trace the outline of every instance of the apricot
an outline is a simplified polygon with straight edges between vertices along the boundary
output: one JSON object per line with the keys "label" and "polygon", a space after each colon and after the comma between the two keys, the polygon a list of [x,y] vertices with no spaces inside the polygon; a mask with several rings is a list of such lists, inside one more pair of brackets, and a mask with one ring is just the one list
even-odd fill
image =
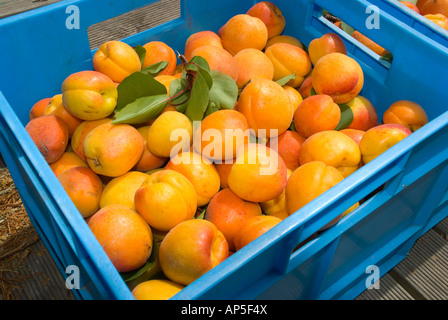
{"label": "apricot", "polygon": [[160,41],[151,41],[143,45],[146,51],[144,60],[142,66],[144,68],[156,63],[163,61],[165,61],[168,63],[164,70],[160,71],[158,75],[174,75],[175,70],[177,65],[177,58],[176,54],[172,48],[164,42]]}
{"label": "apricot", "polygon": [[438,13],[439,14],[427,14],[423,16],[426,18],[437,25],[448,31],[448,17],[442,14]]}
{"label": "apricot", "polygon": [[57,178],[62,172],[63,172],[73,167],[77,167],[79,166],[84,167],[88,167],[87,163],[80,158],[76,153],[69,151],[65,151],[62,155],[58,160],[50,164],[51,169]]}
{"label": "apricot", "polygon": [[133,210],[136,210],[134,198],[135,194],[138,189],[149,176],[148,174],[142,172],[134,171],[130,171],[122,175],[114,178],[113,178],[108,182],[106,184],[101,195],[100,204],[100,208],[106,207],[106,206],[114,204],[118,204],[123,205]]}
{"label": "apricot", "polygon": [[230,160],[234,158],[238,149],[249,142],[249,126],[245,117],[241,112],[233,110],[218,110],[205,117],[195,131],[194,142],[193,146],[195,151],[199,153],[204,157],[213,162],[220,163],[224,160]]}
{"label": "apricot", "polygon": [[400,3],[406,6],[412,10],[418,13],[419,14],[420,14],[420,10],[418,8],[416,4],[406,1],[400,1]]}
{"label": "apricot", "polygon": [[365,131],[355,129],[351,129],[348,128],[340,130],[340,132],[345,134],[354,140],[358,145],[359,147],[359,144],[362,138],[365,133]]}
{"label": "apricot", "polygon": [[34,104],[31,108],[29,114],[29,120],[39,117],[43,115],[45,110],[51,99],[51,97],[47,98],[45,98],[41,99]]}
{"label": "apricot", "polygon": [[112,40],[113,41],[108,41],[102,44],[95,53],[92,61],[94,70],[102,73],[107,76],[115,82],[119,83],[126,77],[133,73],[141,70],[141,62],[139,57],[135,50],[128,44],[122,41]]}
{"label": "apricot", "polygon": [[359,167],[361,159],[360,149],[355,141],[343,133],[333,130],[329,130],[327,131],[322,131],[314,134],[305,140],[305,141],[302,145],[299,155],[299,159],[301,166],[307,163],[315,161],[320,161],[335,168],[345,177],[356,171]]}
{"label": "apricot", "polygon": [[[260,205],[262,209],[263,212],[267,215],[276,217],[282,219],[282,220],[289,216],[288,212],[286,208],[286,189],[284,189],[280,195],[273,199],[265,202],[261,202]],[[287,169],[287,178],[289,179],[290,176],[294,170]]]}
{"label": "apricot", "polygon": [[169,280],[163,279],[152,279],[140,283],[132,290],[132,294],[136,300],[168,300],[183,289],[184,286]]}
{"label": "apricot", "polygon": [[136,212],[123,205],[110,205],[101,209],[89,218],[88,225],[92,232],[118,272],[127,272],[135,270],[143,266],[150,256],[153,248],[153,236],[151,228],[141,216]]}
{"label": "apricot", "polygon": [[378,156],[386,151],[396,144],[404,139],[412,133],[408,128],[400,124],[383,124],[372,128],[367,131],[364,135],[360,142],[359,146],[362,158],[363,163],[367,164]]}
{"label": "apricot", "polygon": [[68,112],[67,110],[61,102],[54,110],[53,110],[48,114],[54,114],[60,117],[66,124],[68,128],[69,132],[69,137],[72,137],[73,134],[76,129],[83,121],[77,117]]}
{"label": "apricot", "polygon": [[191,219],[183,222],[177,225],[168,232],[161,242],[159,252],[159,259],[162,270],[165,276],[172,281],[183,285],[187,285],[191,283],[219,264],[227,258],[229,253],[227,241],[221,231],[212,223],[203,219]]}
{"label": "apricot", "polygon": [[84,140],[88,133],[98,126],[105,123],[110,123],[112,119],[106,118],[103,119],[87,121],[84,121],[76,128],[71,137],[70,145],[73,150],[82,160],[86,162],[87,160],[83,150],[83,146]]}
{"label": "apricot", "polygon": [[289,35],[279,35],[273,37],[268,40],[265,49],[266,49],[270,46],[276,43],[285,43],[289,44],[294,45],[302,49],[305,49],[303,45],[300,41],[299,39]]}
{"label": "apricot", "polygon": [[49,101],[45,109],[44,110],[43,115],[47,115],[52,113],[61,103],[62,105],[62,94],[57,94],[53,96],[52,96]]}
{"label": "apricot", "polygon": [[223,48],[221,39],[216,32],[205,30],[191,34],[186,41],[185,46],[184,54],[187,60],[190,61],[192,57],[193,57],[191,53],[197,48],[201,46],[207,45],[211,45]]}
{"label": "apricot", "polygon": [[182,174],[173,170],[166,169],[152,173],[141,185],[135,193],[134,199],[136,210],[147,222],[152,228],[164,232],[168,231],[181,222],[186,220],[193,219],[197,208],[197,199],[195,189],[192,183]]}
{"label": "apricot", "polygon": [[193,140],[193,124],[189,118],[183,113],[176,111],[166,111],[158,116],[148,131],[147,138],[147,146],[150,152],[159,157],[170,157],[182,151],[187,151],[189,150]]}
{"label": "apricot", "polygon": [[347,54],[345,43],[339,35],[335,33],[327,33],[321,36],[323,37],[313,39],[310,43],[308,49],[309,54],[312,64],[315,65],[320,58],[330,53],[337,52],[343,54]]}
{"label": "apricot", "polygon": [[295,111],[303,100],[303,98],[301,94],[300,94],[298,90],[292,87],[287,85],[282,85],[283,89],[285,90],[289,97],[293,106],[293,110]]}
{"label": "apricot", "polygon": [[222,41],[223,48],[229,52],[233,56],[240,51],[247,48],[253,48],[263,50],[266,45],[268,38],[268,30],[265,24],[261,19],[245,14],[237,14],[228,20],[222,27],[219,33]]}
{"label": "apricot", "polygon": [[[328,165],[321,161],[312,161],[303,165],[294,171],[289,178],[285,189],[286,197],[286,207],[289,214],[290,215],[294,214],[306,205],[324,193],[344,179],[343,175],[337,169],[332,166]],[[321,228],[325,229],[336,223],[342,217],[343,213],[337,217]]]}
{"label": "apricot", "polygon": [[261,1],[252,6],[247,12],[248,15],[259,18],[266,25],[268,33],[268,39],[278,36],[282,33],[286,25],[286,20],[281,11],[275,4],[269,1]]}
{"label": "apricot", "polygon": [[67,148],[69,137],[68,128],[64,121],[59,117],[55,115],[43,115],[43,116],[30,120],[25,127],[25,129],[46,161],[46,162],[50,164],[58,160],[63,154]]}
{"label": "apricot", "polygon": [[418,0],[416,4],[419,10],[421,15],[434,14],[441,14],[448,17],[448,1],[446,0]]}
{"label": "apricot", "polygon": [[268,57],[274,65],[274,76],[273,80],[276,81],[290,75],[295,74],[295,78],[288,81],[286,84],[295,88],[299,87],[304,80],[306,75],[311,71],[312,67],[311,61],[307,53],[302,49],[294,45],[283,43],[277,43],[268,47],[265,52]]}
{"label": "apricot", "polygon": [[363,34],[356,30],[352,33],[352,37],[381,57],[389,53],[387,50]]}
{"label": "apricot", "polygon": [[293,105],[288,95],[282,87],[277,83],[271,80],[261,79],[254,79],[243,89],[238,99],[238,109],[246,118],[250,128],[254,131],[254,135],[258,137],[262,136],[267,138],[277,136],[289,129],[294,115]]}
{"label": "apricot", "polygon": [[282,221],[283,220],[275,216],[263,215],[251,217],[243,221],[235,237],[235,242],[236,252],[264,234]]}
{"label": "apricot", "polygon": [[94,128],[85,138],[83,144],[83,150],[89,166],[95,173],[111,177],[116,177],[124,174],[133,168],[140,158],[143,152],[144,144],[144,140],[138,131],[132,126],[128,124],[119,124],[105,123]]}
{"label": "apricot", "polygon": [[165,87],[167,91],[168,96],[170,96],[170,87],[171,83],[174,79],[178,79],[173,75],[160,74],[156,76],[155,75],[154,79],[163,84]]}
{"label": "apricot", "polygon": [[176,171],[182,174],[193,184],[197,197],[197,206],[200,207],[209,203],[210,199],[220,190],[220,177],[213,163],[196,152],[188,151],[190,152],[183,152],[171,158],[164,168]]}
{"label": "apricot", "polygon": [[137,130],[141,135],[144,140],[143,152],[140,158],[137,162],[133,168],[133,170],[139,171],[141,172],[145,172],[162,167],[169,159],[165,157],[160,157],[155,155],[151,152],[147,146],[147,142],[148,132],[151,126],[144,126],[137,129]]}
{"label": "apricot", "polygon": [[303,82],[298,89],[298,91],[301,95],[303,99],[304,99],[312,95],[312,78],[311,76],[307,76],[304,80]]}
{"label": "apricot", "polygon": [[263,51],[257,49],[251,48],[247,48],[242,50],[235,54],[234,58],[236,62],[238,71],[237,85],[240,89],[250,80],[260,78],[265,79],[272,80],[274,75],[274,67],[270,59],[266,55]]}
{"label": "apricot", "polygon": [[336,129],[340,121],[341,115],[341,111],[338,105],[333,100],[331,97],[325,94],[317,94],[309,97],[303,100],[294,113],[294,125],[297,132],[303,137],[307,138],[318,132]]}
{"label": "apricot", "polygon": [[428,117],[425,110],[418,104],[414,102],[406,100],[401,100],[393,103],[383,114],[383,124],[400,124],[405,126],[412,132],[416,131],[423,126],[428,123]]}
{"label": "apricot", "polygon": [[330,96],[336,104],[347,103],[359,94],[364,84],[364,75],[362,69],[356,60],[344,54],[335,52],[323,56],[316,64],[313,70],[312,79],[312,86],[317,94],[326,94]]}
{"label": "apricot", "polygon": [[211,200],[208,205],[204,218],[216,225],[216,226],[224,235],[227,241],[230,251],[235,251],[235,245],[234,240],[239,228],[244,221],[250,217],[256,216],[260,216],[262,213],[259,203],[246,201],[236,196],[228,187],[218,192]]}
{"label": "apricot", "polygon": [[282,134],[275,139],[268,140],[267,147],[268,147],[276,151],[283,160],[285,164],[288,169],[293,170],[300,166],[299,157],[299,153],[302,145],[306,139],[295,131],[288,130]]}
{"label": "apricot", "polygon": [[378,115],[376,109],[368,99],[362,96],[359,95],[345,104],[350,107],[353,113],[353,120],[351,124],[347,128],[351,129],[355,129],[359,130],[366,131],[375,126],[378,125]]}
{"label": "apricot", "polygon": [[90,168],[82,166],[70,168],[62,172],[58,177],[59,181],[82,216],[82,217],[86,218],[98,211],[99,207],[100,199],[103,189],[101,180]]}
{"label": "apricot", "polygon": [[72,114],[78,118],[84,120],[98,120],[109,116],[114,110],[117,102],[118,94],[117,88],[111,78],[101,72],[87,70],[74,73],[68,76],[62,83],[62,101],[65,108]]}
{"label": "apricot", "polygon": [[280,195],[286,185],[287,177],[287,168],[282,158],[272,149],[260,144],[251,143],[241,148],[237,154],[236,160],[231,169],[228,178],[228,183],[229,187],[236,195],[244,200],[254,202],[262,202],[271,200]]}
{"label": "apricot", "polygon": [[191,52],[192,57],[197,56],[204,58],[207,62],[211,70],[215,70],[228,75],[234,80],[237,81],[238,77],[238,66],[233,56],[226,50],[218,46],[212,45],[205,45],[197,48]]}
{"label": "apricot", "polygon": [[223,189],[228,188],[228,177],[230,173],[231,168],[235,160],[236,159],[232,159],[232,161],[226,160],[225,162],[219,163],[215,163],[215,167],[218,173],[220,180],[220,187]]}

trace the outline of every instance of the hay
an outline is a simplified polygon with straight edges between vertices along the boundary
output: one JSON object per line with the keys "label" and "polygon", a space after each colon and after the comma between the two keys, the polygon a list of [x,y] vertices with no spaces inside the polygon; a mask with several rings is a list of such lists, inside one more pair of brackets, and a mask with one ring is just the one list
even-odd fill
{"label": "hay", "polygon": [[[19,272],[22,261],[30,254],[32,245],[39,241],[39,237],[31,223],[15,186],[7,168],[0,168],[0,295],[2,300],[11,300],[16,298],[23,289],[26,280],[36,276],[36,274]],[[18,295],[14,293],[18,291]]]}

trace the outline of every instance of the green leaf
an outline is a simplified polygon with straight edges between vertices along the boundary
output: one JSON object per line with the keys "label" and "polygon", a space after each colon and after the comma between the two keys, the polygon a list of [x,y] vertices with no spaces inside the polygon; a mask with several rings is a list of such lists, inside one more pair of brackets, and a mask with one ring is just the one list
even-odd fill
{"label": "green leaf", "polygon": [[296,131],[294,121],[292,121],[290,126],[289,130],[294,131]]}
{"label": "green leaf", "polygon": [[238,97],[238,87],[236,83],[233,78],[228,75],[218,71],[211,71],[211,75],[213,82],[212,86],[209,93],[209,97],[210,103],[212,103],[219,108],[226,109],[233,109]]}
{"label": "green leaf", "polygon": [[146,53],[146,49],[142,46],[141,45],[137,45],[134,49],[137,54],[138,54],[141,64],[142,66],[145,58]]}
{"label": "green leaf", "polygon": [[339,106],[341,110],[341,116],[340,121],[335,130],[341,130],[347,128],[353,121],[354,117],[352,109],[346,104],[339,104]]}
{"label": "green leaf", "polygon": [[158,95],[167,94],[166,87],[161,83],[154,79],[151,75],[145,74],[141,72],[135,72],[123,79],[117,87],[118,93],[117,105],[115,111],[119,111],[120,110],[137,99],[143,97]]}
{"label": "green leaf", "polygon": [[317,95],[317,94],[314,88],[312,86],[311,89],[311,96],[316,95]]}
{"label": "green leaf", "polygon": [[148,74],[154,77],[156,76],[167,67],[168,63],[167,61],[161,61],[151,65],[144,68],[139,72],[141,72],[145,74]]}
{"label": "green leaf", "polygon": [[204,117],[204,118],[213,113],[220,110],[220,107],[218,106],[213,102],[209,102],[208,106],[203,117]]}
{"label": "green leaf", "polygon": [[160,95],[148,96],[136,99],[135,101],[127,105],[119,111],[115,113],[115,117],[112,121],[112,123],[120,123],[135,124],[142,123],[151,119],[155,119],[163,110],[166,106],[168,102],[169,98],[167,94],[162,94]]}
{"label": "green leaf", "polygon": [[209,90],[212,86],[213,80],[211,74],[210,68],[207,61],[203,58],[200,56],[195,56],[189,61],[193,63],[192,64],[188,64],[186,68],[186,70],[190,70],[197,71],[199,75],[200,74],[201,74],[205,81],[205,82],[209,88]]}
{"label": "green leaf", "polygon": [[187,109],[186,107],[185,115],[192,121],[201,121],[208,106],[209,98],[209,89],[206,81],[200,72],[198,72],[195,79],[191,90],[190,97],[187,103]]}
{"label": "green leaf", "polygon": [[282,86],[283,86],[290,81],[290,80],[295,79],[296,75],[297,74],[292,74],[287,76],[286,76],[276,81],[276,82]]}
{"label": "green leaf", "polygon": [[205,214],[207,210],[207,207],[203,207],[205,208],[202,208],[200,212],[199,212],[195,218],[196,219],[204,219]]}
{"label": "green leaf", "polygon": [[389,52],[386,53],[382,56],[379,58],[386,61],[390,63],[392,63],[393,59],[393,55]]}
{"label": "green leaf", "polygon": [[[176,95],[182,91],[186,86],[186,80],[184,79],[173,79],[175,80],[171,81],[170,88],[170,92],[172,97]],[[186,90],[185,93],[176,98],[172,100],[171,99],[172,104],[178,104],[186,100],[189,94],[189,90]],[[184,103],[179,105],[175,106],[178,111],[184,113],[187,107],[187,102]]]}

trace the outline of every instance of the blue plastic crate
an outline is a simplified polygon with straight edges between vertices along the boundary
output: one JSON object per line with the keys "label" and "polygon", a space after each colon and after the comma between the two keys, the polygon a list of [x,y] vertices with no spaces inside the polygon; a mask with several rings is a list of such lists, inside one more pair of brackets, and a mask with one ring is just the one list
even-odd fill
{"label": "blue plastic crate", "polygon": [[[443,46],[427,39],[387,12],[380,11],[381,29],[368,29],[366,25],[366,8],[378,1],[310,0],[274,0],[286,17],[287,25],[284,33],[298,37],[305,44],[327,32],[338,32],[345,41],[349,55],[357,59],[365,72],[365,85],[362,94],[372,102],[380,116],[395,100],[406,99],[420,103],[427,111],[430,123],[411,135],[316,199],[182,290],[173,299],[351,299],[366,289],[367,267],[377,265],[382,276],[406,256],[417,238],[448,215],[448,91],[446,87],[446,71],[448,67],[448,57]],[[0,150],[14,180],[31,220],[65,278],[66,268],[72,265],[79,267],[81,274],[81,288],[73,292],[79,299],[133,299],[129,290],[24,129],[30,108],[37,100],[59,93],[62,81],[71,73],[92,68],[92,55],[86,29],[91,25],[154,2],[146,0],[121,1],[97,0],[73,0],[60,2],[0,20]],[[233,15],[246,12],[256,1],[228,1],[180,0],[181,16],[174,20],[122,40],[132,45],[143,44],[151,40],[162,40],[181,53],[189,34],[202,30],[217,30]],[[389,50],[395,56],[391,64],[382,60],[321,16],[324,9],[340,18]],[[315,237],[317,231],[356,202],[367,197],[367,201],[333,227]],[[67,29],[66,24],[70,5],[76,5],[80,14],[80,29]]]}

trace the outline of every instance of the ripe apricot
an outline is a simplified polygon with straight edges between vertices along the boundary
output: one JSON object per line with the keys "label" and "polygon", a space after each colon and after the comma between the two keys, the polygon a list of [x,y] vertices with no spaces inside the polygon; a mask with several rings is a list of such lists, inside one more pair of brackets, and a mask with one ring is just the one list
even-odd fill
{"label": "ripe apricot", "polygon": [[218,163],[235,158],[238,149],[249,142],[249,126],[245,117],[241,112],[233,110],[219,110],[210,114],[201,121],[200,126],[196,129],[193,146],[195,151],[199,153],[204,157],[214,162]]}
{"label": "ripe apricot", "polygon": [[191,53],[197,48],[201,46],[208,45],[212,45],[223,48],[221,39],[216,32],[205,30],[191,34],[186,41],[184,54],[187,60],[190,61],[192,57],[193,57]]}
{"label": "ripe apricot", "polygon": [[[263,211],[266,215],[273,216],[282,219],[282,220],[289,216],[289,214],[286,208],[286,189],[284,189],[280,195],[273,199],[268,201],[262,202],[261,201],[260,205]],[[287,169],[287,178],[289,179],[290,175],[292,174],[293,170]]]}
{"label": "ripe apricot", "polygon": [[266,54],[274,65],[274,82],[289,75],[295,74],[295,78],[288,81],[286,84],[296,88],[300,86],[304,80],[305,76],[311,71],[312,66],[311,61],[307,53],[302,49],[294,45],[283,43],[277,43],[268,47],[265,51]]}
{"label": "ripe apricot", "polygon": [[188,285],[226,259],[229,254],[228,245],[222,232],[212,223],[203,219],[192,219],[183,222],[177,225],[168,232],[161,242],[159,252],[159,259],[162,270],[165,276],[172,281],[184,285]]}
{"label": "ripe apricot", "polygon": [[298,90],[292,87],[287,85],[283,85],[283,89],[285,90],[289,97],[293,106],[294,112],[303,100],[303,98],[301,94],[300,94]]}
{"label": "ripe apricot", "polygon": [[288,35],[279,35],[273,37],[268,40],[266,45],[265,50],[270,46],[276,43],[285,43],[289,44],[294,45],[302,49],[304,49],[304,47],[303,45],[298,38]]}
{"label": "ripe apricot", "polygon": [[220,178],[220,185],[222,189],[227,188],[228,188],[228,177],[232,166],[235,160],[233,158],[231,162],[228,160],[224,162],[220,163],[215,163],[215,167],[217,171]]}
{"label": "ripe apricot", "polygon": [[153,236],[151,228],[141,216],[136,212],[123,205],[110,205],[101,209],[89,218],[88,225],[92,232],[118,272],[127,272],[135,270],[143,266],[151,254],[153,246]]}
{"label": "ripe apricot", "polygon": [[236,160],[231,169],[228,178],[228,184],[230,189],[239,197],[247,201],[256,202],[262,202],[271,200],[278,196],[283,190],[286,184],[287,178],[287,168],[282,158],[272,149],[260,144],[250,143],[241,148],[237,154]]}
{"label": "ripe apricot", "polygon": [[102,73],[108,76],[115,82],[119,83],[126,77],[133,73],[141,70],[141,62],[139,57],[135,50],[128,44],[122,41],[112,40],[113,41],[108,41],[102,44],[95,53],[92,61],[94,70]]}
{"label": "ripe apricot", "polygon": [[43,115],[47,115],[52,113],[61,103],[62,105],[62,94],[57,94],[53,96],[52,96],[49,101],[46,107],[43,112]]}
{"label": "ripe apricot", "polygon": [[204,58],[207,62],[211,70],[219,71],[230,76],[233,80],[237,81],[238,77],[238,67],[236,62],[233,56],[226,50],[218,46],[210,45],[205,45],[197,48],[191,53],[192,57],[197,56]]}
{"label": "ripe apricot", "polygon": [[277,83],[271,80],[261,79],[254,79],[243,89],[238,99],[238,109],[246,118],[249,126],[257,137],[263,136],[268,138],[277,136],[283,133],[290,127],[294,115],[293,105],[288,95],[282,87]]}
{"label": "ripe apricot", "polygon": [[247,48],[253,48],[261,50],[265,47],[268,39],[268,29],[262,20],[256,17],[253,17],[247,14],[237,14],[229,19],[222,27],[219,33],[222,41],[223,47],[233,56],[240,51]]}
{"label": "ripe apricot", "polygon": [[419,10],[421,15],[434,14],[441,14],[448,17],[448,1],[446,0],[419,0],[416,4]]}
{"label": "ripe apricot", "polygon": [[405,126],[412,132],[416,131],[423,126],[428,123],[428,117],[425,110],[418,104],[414,102],[406,100],[395,101],[384,113],[383,116],[383,124],[400,124]]}
{"label": "ripe apricot", "polygon": [[268,141],[267,146],[268,147],[276,151],[283,160],[285,164],[288,169],[293,170],[300,166],[299,157],[299,153],[302,145],[306,139],[305,137],[301,136],[297,131],[288,130],[276,138]]}
{"label": "ripe apricot", "polygon": [[177,65],[177,59],[176,54],[172,48],[164,42],[160,41],[151,41],[143,45],[146,51],[144,60],[142,66],[144,68],[151,65],[165,60],[169,64],[157,75],[173,75]]}
{"label": "ripe apricot", "polygon": [[427,14],[423,16],[426,18],[437,25],[448,31],[448,17],[442,14],[438,13],[439,14]]}
{"label": "ripe apricot", "polygon": [[214,165],[207,159],[195,152],[190,151],[188,152],[183,152],[171,158],[165,167],[167,169],[174,170],[184,175],[193,185],[197,195],[197,206],[199,207],[208,204],[211,199],[220,189],[220,180],[219,175]]}
{"label": "ripe apricot", "polygon": [[166,111],[158,116],[148,131],[147,138],[147,146],[152,153],[160,157],[170,157],[182,151],[187,151],[189,150],[193,140],[193,124],[189,118],[183,113],[176,111]]}
{"label": "ripe apricot", "polygon": [[301,166],[309,162],[316,161],[320,161],[337,169],[345,177],[356,171],[359,167],[361,159],[360,150],[356,142],[345,134],[334,130],[329,130],[327,131],[322,131],[314,134],[305,140],[305,141],[302,145],[299,155],[299,159]]}
{"label": "ripe apricot", "polygon": [[307,76],[304,80],[303,82],[298,89],[298,91],[301,95],[303,99],[304,99],[312,95],[312,78],[311,76]]}
{"label": "ripe apricot", "polygon": [[341,116],[341,111],[338,105],[333,100],[331,97],[325,94],[317,94],[309,97],[303,100],[294,113],[294,125],[297,132],[306,139],[315,133],[327,130],[335,130],[339,123]]}
{"label": "ripe apricot", "polygon": [[362,138],[365,133],[365,131],[355,129],[351,129],[348,128],[340,130],[340,132],[345,134],[354,140],[358,145],[359,147],[359,144]]}
{"label": "ripe apricot", "polygon": [[[294,171],[289,178],[286,187],[286,207],[289,215],[293,214],[344,179],[343,175],[338,170],[332,166],[328,165],[321,161],[312,161],[303,165]],[[339,220],[341,216],[340,215],[322,228],[322,229],[326,228],[335,223]]]}
{"label": "ripe apricot", "polygon": [[259,18],[266,25],[268,32],[268,39],[280,35],[283,31],[286,25],[286,20],[281,11],[275,4],[269,1],[261,1],[252,6],[247,12],[248,15]]}
{"label": "ripe apricot", "polygon": [[272,80],[274,75],[274,67],[270,59],[266,55],[263,51],[257,49],[251,48],[247,48],[242,50],[235,54],[234,58],[236,62],[238,71],[237,86],[241,88],[250,80],[260,78],[265,79]]}
{"label": "ripe apricot", "polygon": [[154,229],[164,232],[168,231],[181,222],[186,220],[193,219],[197,208],[197,198],[193,184],[182,174],[173,170],[166,169],[152,173],[141,185],[137,190],[134,197],[136,210],[147,222]]}
{"label": "ripe apricot", "polygon": [[136,128],[128,124],[119,124],[105,123],[94,128],[85,138],[83,144],[83,150],[90,168],[97,174],[113,177],[117,177],[126,173],[133,168],[140,158],[143,152],[144,144],[144,140]]}
{"label": "ripe apricot", "polygon": [[162,167],[168,160],[166,157],[160,157],[155,155],[151,152],[147,146],[147,142],[148,132],[151,126],[144,126],[137,129],[137,130],[141,135],[144,140],[144,146],[142,155],[133,168],[133,170],[139,171],[141,172],[145,172]]}
{"label": "ripe apricot", "polygon": [[87,163],[84,161],[75,153],[71,151],[67,151],[63,153],[63,154],[58,160],[50,164],[50,167],[56,176],[57,177],[63,172],[68,169],[75,167],[81,166],[84,167],[88,167]]}
{"label": "ripe apricot", "polygon": [[208,205],[204,218],[216,225],[216,226],[224,235],[229,246],[229,251],[235,251],[235,245],[234,240],[239,227],[247,218],[255,216],[260,216],[262,213],[259,203],[246,201],[236,196],[228,187],[218,192],[211,200]]}
{"label": "ripe apricot", "polygon": [[67,110],[61,102],[54,110],[53,110],[48,114],[54,114],[60,117],[66,124],[69,131],[69,137],[72,137],[73,134],[76,129],[83,121],[84,120],[80,119],[69,112]]}
{"label": "ripe apricot", "polygon": [[79,166],[70,168],[62,172],[57,178],[79,211],[82,217],[86,218],[97,212],[98,209],[103,188],[101,179],[89,168],[84,166]]}
{"label": "ripe apricot", "polygon": [[353,120],[347,128],[351,129],[355,129],[359,130],[366,131],[375,126],[378,125],[378,115],[376,109],[368,99],[359,95],[354,98],[345,104],[351,108],[353,115]]}
{"label": "ripe apricot", "polygon": [[49,114],[36,118],[29,121],[25,128],[28,133],[47,163],[51,164],[56,161],[62,156],[66,149],[68,144],[69,138],[68,128],[64,121],[59,116]]}
{"label": "ripe apricot", "polygon": [[343,54],[347,54],[345,43],[339,35],[335,33],[325,33],[322,37],[313,39],[310,43],[308,48],[309,56],[314,66],[320,58],[330,53],[334,52],[338,52]]}
{"label": "ripe apricot", "polygon": [[87,161],[86,157],[83,150],[83,146],[84,140],[88,133],[98,126],[105,123],[110,123],[112,120],[109,118],[105,118],[97,120],[84,121],[76,128],[71,138],[70,144],[73,150],[83,161]]}
{"label": "ripe apricot", "polygon": [[158,81],[164,85],[167,91],[168,96],[170,96],[170,87],[171,83],[174,79],[178,79],[173,75],[160,74],[154,77],[154,79]]}
{"label": "ripe apricot", "polygon": [[51,97],[47,98],[45,98],[41,99],[34,104],[30,110],[29,116],[29,120],[39,117],[43,115],[45,110],[51,99]]}
{"label": "ripe apricot", "polygon": [[336,104],[346,103],[351,100],[359,94],[364,84],[364,75],[361,67],[356,60],[344,54],[335,52],[326,55],[319,59],[313,70],[312,79],[312,86],[317,94],[326,94],[330,96]]}
{"label": "ripe apricot", "polygon": [[163,279],[152,279],[140,283],[132,290],[132,294],[136,300],[167,300],[171,298],[176,294],[182,290],[184,286],[169,280]]}
{"label": "ripe apricot", "polygon": [[275,216],[263,215],[252,217],[243,221],[235,237],[235,242],[236,252],[264,234],[282,221],[283,220]]}
{"label": "ripe apricot", "polygon": [[138,189],[149,176],[148,174],[142,172],[134,171],[130,171],[122,175],[114,178],[107,182],[103,190],[100,201],[100,208],[106,207],[106,206],[114,204],[118,204],[126,206],[135,211],[135,193]]}

